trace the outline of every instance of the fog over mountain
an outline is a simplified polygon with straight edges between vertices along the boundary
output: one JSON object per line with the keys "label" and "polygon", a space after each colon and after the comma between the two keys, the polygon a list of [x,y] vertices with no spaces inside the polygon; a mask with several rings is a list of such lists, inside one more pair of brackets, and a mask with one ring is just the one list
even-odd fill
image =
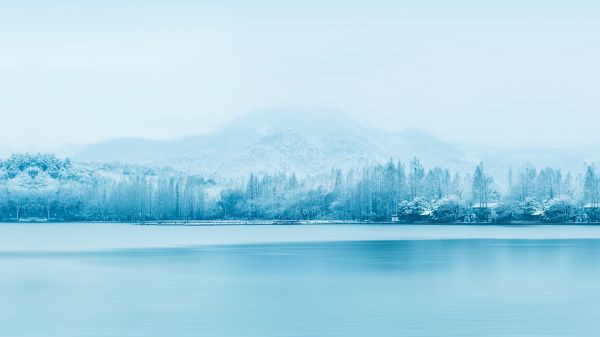
{"label": "fog over mountain", "polygon": [[465,155],[457,148],[423,131],[411,129],[400,132],[391,132],[363,124],[334,109],[314,108],[270,108],[251,112],[232,121],[213,133],[193,136],[167,141],[127,138],[111,140],[87,146],[74,154],[72,159],[82,162],[114,162],[167,164],[210,173],[230,174],[260,171],[293,170],[304,173],[328,170],[334,167],[340,168],[357,167],[393,159],[407,161],[417,155],[426,165],[445,165],[455,168],[461,167],[467,164]]}
{"label": "fog over mountain", "polygon": [[[386,162],[390,160],[407,162],[414,157],[419,157],[426,166],[441,166],[466,172],[471,171],[478,162],[483,161],[492,173],[502,176],[510,166],[516,167],[529,164],[541,167],[553,167],[574,172],[581,171],[586,163],[594,162],[600,159],[600,145],[592,145],[573,148],[497,148],[468,144],[456,144],[445,141],[426,131],[411,129],[397,132],[384,130],[351,118],[343,112],[332,108],[272,107],[250,112],[237,118],[211,133],[195,135],[171,140],[158,140],[135,138],[119,138],[82,146],[67,146],[54,152],[61,156],[70,156],[75,162],[90,163],[120,162],[129,164],[166,165],[187,171],[215,175],[231,176],[244,175],[250,172],[269,172],[285,170],[292,170],[301,174],[325,172],[333,168],[361,167],[370,164]],[[0,147],[0,155],[7,156],[11,151]]]}

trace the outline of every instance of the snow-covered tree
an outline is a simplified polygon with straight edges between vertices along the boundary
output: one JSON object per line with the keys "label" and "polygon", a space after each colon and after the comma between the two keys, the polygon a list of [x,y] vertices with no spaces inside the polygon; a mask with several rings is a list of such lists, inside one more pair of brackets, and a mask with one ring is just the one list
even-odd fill
{"label": "snow-covered tree", "polygon": [[432,220],[436,222],[453,222],[458,220],[464,216],[466,211],[465,201],[455,195],[451,195],[440,199],[433,203],[432,208]]}
{"label": "snow-covered tree", "polygon": [[544,205],[544,213],[543,217],[545,221],[552,222],[566,222],[572,219],[577,215],[577,209],[576,202],[570,197],[561,196],[547,201]]}

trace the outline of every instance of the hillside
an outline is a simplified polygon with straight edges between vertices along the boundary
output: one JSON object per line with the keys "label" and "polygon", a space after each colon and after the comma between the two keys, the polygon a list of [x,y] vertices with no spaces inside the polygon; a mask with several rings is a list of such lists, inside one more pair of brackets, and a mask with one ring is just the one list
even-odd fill
{"label": "hillside", "polygon": [[195,171],[227,175],[259,171],[292,170],[300,172],[316,172],[329,170],[333,167],[355,167],[377,162],[383,162],[390,159],[407,161],[417,155],[426,165],[441,165],[458,168],[466,164],[465,156],[460,150],[430,134],[417,130],[406,130],[402,132],[390,132],[364,125],[341,112],[331,109],[271,108],[251,112],[232,121],[211,134],[199,135],[168,141],[160,141],[130,138],[112,140],[87,146],[74,154],[73,159],[82,162],[116,162],[170,165]]}

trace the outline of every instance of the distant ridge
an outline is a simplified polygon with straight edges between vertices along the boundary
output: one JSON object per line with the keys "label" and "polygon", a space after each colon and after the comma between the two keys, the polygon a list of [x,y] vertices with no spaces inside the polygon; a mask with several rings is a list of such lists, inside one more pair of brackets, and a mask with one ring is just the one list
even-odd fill
{"label": "distant ridge", "polygon": [[[61,157],[70,157],[73,161],[83,163],[116,163],[159,166],[170,166],[176,169],[194,173],[235,177],[255,172],[291,171],[316,174],[328,171],[332,168],[357,168],[390,160],[407,162],[417,156],[428,167],[436,165],[463,172],[471,172],[479,161],[484,162],[488,171],[499,179],[504,179],[509,167],[518,168],[531,164],[538,168],[551,167],[575,174],[583,172],[587,164],[600,162],[600,144],[566,148],[506,148],[446,142],[427,132],[415,128],[397,132],[382,130],[353,119],[341,111],[332,108],[272,107],[253,111],[236,118],[212,133],[195,135],[169,140],[156,140],[137,138],[117,138],[88,145],[65,145],[52,152]],[[0,157],[6,158],[15,152],[0,145]],[[32,150],[19,152],[41,152]]]}
{"label": "distant ridge", "polygon": [[235,174],[244,174],[251,171],[267,171],[290,170],[313,173],[327,171],[334,167],[344,168],[357,167],[393,159],[407,161],[416,155],[427,165],[443,165],[457,168],[466,165],[466,158],[462,151],[430,134],[423,131],[411,129],[401,132],[389,132],[360,123],[338,110],[327,108],[275,107],[253,111],[237,118],[210,134],[193,136],[167,141],[127,138],[115,139],[86,146],[73,155],[74,161],[87,162],[114,162],[169,165],[195,171],[228,175]]}

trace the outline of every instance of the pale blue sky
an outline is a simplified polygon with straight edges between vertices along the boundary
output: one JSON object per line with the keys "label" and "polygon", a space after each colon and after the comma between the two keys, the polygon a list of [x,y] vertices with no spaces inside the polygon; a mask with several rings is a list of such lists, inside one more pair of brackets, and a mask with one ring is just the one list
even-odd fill
{"label": "pale blue sky", "polygon": [[600,142],[600,5],[592,1],[315,1],[115,1],[0,1],[0,111],[3,126],[0,135],[0,145],[83,143],[119,136],[166,138],[209,131],[248,110],[275,105],[334,106],[376,125],[399,130],[409,126],[428,130],[447,140],[505,146],[569,145]]}

